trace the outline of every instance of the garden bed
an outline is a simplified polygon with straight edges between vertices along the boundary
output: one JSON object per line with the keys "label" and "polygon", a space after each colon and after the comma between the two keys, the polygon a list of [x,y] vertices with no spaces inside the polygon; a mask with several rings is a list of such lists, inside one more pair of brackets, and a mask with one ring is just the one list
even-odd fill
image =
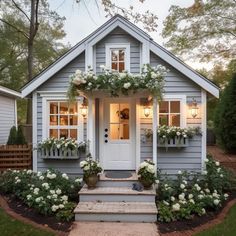
{"label": "garden bed", "polygon": [[54,217],[56,216],[45,216],[40,214],[34,209],[29,207],[23,203],[24,202],[9,194],[4,194],[0,193],[4,198],[8,204],[9,208],[11,208],[14,212],[37,223],[46,227],[50,227],[52,229],[57,231],[68,232],[70,231],[73,220],[72,220],[68,222],[63,222],[59,221]]}
{"label": "garden bed", "polygon": [[170,222],[166,223],[162,222],[157,222],[158,228],[160,233],[162,234],[166,234],[174,232],[180,232],[190,230],[192,230],[197,227],[205,224],[216,218],[222,212],[229,202],[236,198],[236,191],[235,191],[231,193],[227,201],[223,203],[222,208],[220,208],[214,211],[208,211],[206,215],[200,216],[194,215],[192,219],[186,219],[175,221]]}

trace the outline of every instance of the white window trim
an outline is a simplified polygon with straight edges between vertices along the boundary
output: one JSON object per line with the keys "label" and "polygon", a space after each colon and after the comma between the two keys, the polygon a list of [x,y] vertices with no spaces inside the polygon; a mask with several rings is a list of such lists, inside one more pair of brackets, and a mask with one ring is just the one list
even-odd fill
{"label": "white window trim", "polygon": [[[48,138],[49,136],[49,108],[49,102],[54,101],[58,102],[61,101],[66,101],[69,99],[64,95],[63,97],[62,95],[58,96],[49,96],[51,95],[45,96],[45,93],[42,97],[42,140],[44,140]],[[78,132],[77,141],[79,142],[84,141],[84,122],[83,117],[81,114],[79,107],[83,102],[83,98],[79,97],[75,100],[78,102],[78,123],[77,128]]]}
{"label": "white window trim", "polygon": [[[163,100],[164,101],[180,101],[180,127],[185,128],[186,126],[186,95],[179,95],[175,94],[177,95],[164,95]],[[159,104],[157,104],[157,108],[158,118],[157,120],[158,124],[159,127]]]}
{"label": "white window trim", "polygon": [[111,70],[111,49],[125,49],[125,70],[129,72],[130,72],[130,44],[128,43],[118,43],[120,44],[107,43],[106,45],[105,43],[106,53],[106,67],[110,68]]}

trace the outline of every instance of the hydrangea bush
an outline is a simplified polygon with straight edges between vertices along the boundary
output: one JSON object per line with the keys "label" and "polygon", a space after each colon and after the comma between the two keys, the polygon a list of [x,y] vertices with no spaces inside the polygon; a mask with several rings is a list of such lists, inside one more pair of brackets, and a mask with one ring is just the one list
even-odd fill
{"label": "hydrangea bush", "polygon": [[161,99],[163,93],[164,81],[164,77],[168,71],[164,66],[160,65],[153,67],[147,64],[143,66],[141,74],[132,74],[124,70],[122,73],[109,69],[102,65],[100,66],[102,70],[102,74],[97,76],[90,67],[86,73],[78,69],[70,78],[70,86],[68,92],[68,97],[72,100],[78,95],[78,91],[89,92],[100,90],[107,90],[111,96],[119,96],[120,93],[124,95],[128,95],[131,90],[132,93],[136,93],[139,90],[145,89],[149,91],[151,95]]}
{"label": "hydrangea bush", "polygon": [[155,171],[155,167],[154,163],[150,160],[146,160],[140,164],[138,171],[138,178],[149,182],[152,184],[154,184],[157,178],[156,179]]}
{"label": "hydrangea bush", "polygon": [[208,156],[206,160],[206,172],[202,175],[195,173],[179,172],[176,180],[166,177],[160,180],[160,182],[157,195],[158,199],[157,203],[158,213],[158,220],[166,222],[183,219],[189,219],[196,215],[201,216],[205,214],[210,210],[214,210],[221,207],[224,202],[229,196],[232,186],[234,178],[227,170],[220,166],[219,162],[214,161],[212,157]]}
{"label": "hydrangea bush", "polygon": [[60,220],[67,221],[71,220],[74,216],[73,211],[75,207],[78,196],[78,191],[80,190],[81,186],[82,179],[80,178],[73,180],[69,178],[67,174],[52,170],[48,170],[44,173],[39,172],[35,173],[31,170],[25,170],[21,171],[17,170],[10,170],[3,172],[0,176],[0,191],[9,194],[14,194],[18,198],[22,200],[25,204],[37,210],[40,214],[47,215],[54,215]]}

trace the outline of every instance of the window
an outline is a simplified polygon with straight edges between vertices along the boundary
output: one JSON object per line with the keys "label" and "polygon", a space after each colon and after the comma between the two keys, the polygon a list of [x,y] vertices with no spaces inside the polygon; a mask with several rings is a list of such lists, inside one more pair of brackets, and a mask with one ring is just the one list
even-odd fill
{"label": "window", "polygon": [[161,101],[159,104],[159,125],[176,126],[182,126],[181,121],[183,118],[181,114],[181,101],[177,100],[170,100],[168,101],[164,100],[166,101]]}
{"label": "window", "polygon": [[49,106],[48,123],[48,135],[49,137],[60,138],[64,137],[65,138],[73,138],[77,140],[80,134],[79,133],[79,128],[81,121],[80,121],[78,112],[79,110],[79,103],[77,102],[69,104],[67,101],[51,101],[47,103],[50,105]]}
{"label": "window", "polygon": [[106,65],[107,67],[117,71],[120,72],[124,71],[125,70],[129,71],[130,64],[129,60],[130,56],[130,45],[128,44],[106,44]]}
{"label": "window", "polygon": [[114,103],[110,104],[110,125],[109,123],[110,129],[110,139],[112,140],[129,139],[129,131],[130,133],[129,126],[130,128],[129,119],[130,115],[129,113],[130,109],[129,104],[121,103]]}

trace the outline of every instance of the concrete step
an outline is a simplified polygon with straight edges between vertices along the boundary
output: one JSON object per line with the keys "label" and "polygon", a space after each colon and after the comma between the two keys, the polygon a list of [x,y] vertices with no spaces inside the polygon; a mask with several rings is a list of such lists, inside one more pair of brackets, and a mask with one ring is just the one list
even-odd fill
{"label": "concrete step", "polygon": [[85,184],[84,186],[80,191],[79,193],[81,202],[95,201],[110,202],[155,202],[155,199],[156,193],[154,189],[148,190],[144,190],[140,192],[134,190],[133,191],[131,187],[98,187],[94,189],[89,189]]}
{"label": "concrete step", "polygon": [[74,211],[75,215],[75,221],[109,221],[118,222],[116,221],[123,222],[156,222],[157,218],[157,209],[155,203],[137,202],[80,202],[77,206]]}
{"label": "concrete step", "polygon": [[107,178],[104,173],[99,175],[99,180],[97,184],[98,187],[131,187],[132,189],[133,183],[138,183],[138,178],[136,173],[134,172],[130,178]]}

